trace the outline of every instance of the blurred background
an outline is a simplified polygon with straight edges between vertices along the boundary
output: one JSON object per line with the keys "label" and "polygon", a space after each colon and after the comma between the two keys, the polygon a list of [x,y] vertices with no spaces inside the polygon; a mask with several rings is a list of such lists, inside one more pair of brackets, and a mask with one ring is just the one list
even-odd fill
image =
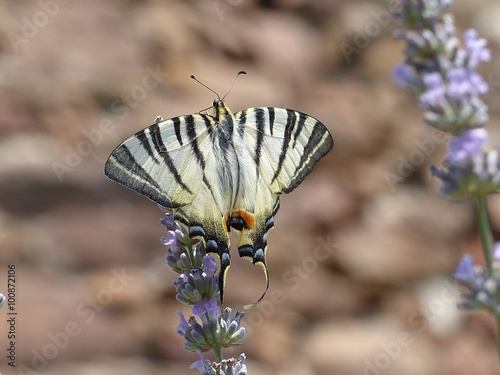
{"label": "blurred background", "polygon": [[[174,331],[178,322],[172,272],[164,261],[166,249],[158,239],[166,233],[158,223],[163,214],[151,201],[106,179],[102,165],[117,144],[151,123],[158,114],[165,118],[201,111],[210,106],[215,95],[188,77],[192,74],[221,95],[229,89],[238,71],[245,70],[225,102],[234,111],[256,106],[277,106],[300,110],[321,120],[334,136],[335,146],[299,188],[284,197],[269,239],[268,258],[271,285],[268,294],[245,318],[248,334],[242,345],[226,353],[228,358],[246,352],[249,374],[338,375],[393,375],[498,374],[494,321],[488,314],[458,312],[459,291],[450,276],[464,251],[481,258],[470,203],[448,203],[435,195],[439,182],[430,176],[429,165],[440,163],[446,151],[445,140],[423,123],[415,97],[392,83],[392,67],[403,60],[403,43],[391,39],[395,25],[389,16],[397,1],[297,0],[71,1],[65,0],[1,1],[0,12],[0,292],[6,293],[8,264],[16,267],[16,369],[7,365],[9,323],[5,305],[0,311],[1,373],[6,374],[196,374],[187,368],[198,356],[183,350],[183,339]],[[500,5],[495,1],[459,1],[452,6],[460,36],[469,27],[477,28],[493,50],[493,61],[498,60]],[[237,257],[233,250],[233,263],[228,276],[225,303],[234,310],[256,299],[266,287],[262,270]],[[490,144],[500,145],[498,128],[500,72],[495,62],[480,67],[492,90],[485,100],[490,107]],[[494,195],[490,199],[493,227],[500,231],[500,204]]]}

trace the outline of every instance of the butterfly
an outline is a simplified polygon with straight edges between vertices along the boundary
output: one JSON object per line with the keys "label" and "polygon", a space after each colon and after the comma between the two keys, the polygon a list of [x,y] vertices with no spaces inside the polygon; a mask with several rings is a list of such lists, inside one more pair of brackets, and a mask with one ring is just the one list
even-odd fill
{"label": "butterfly", "polygon": [[237,246],[239,255],[263,267],[266,278],[266,289],[259,301],[263,298],[269,286],[268,270],[266,262],[267,234],[274,225],[274,218],[279,208],[281,195],[295,189],[311,171],[316,163],[333,148],[333,139],[325,126],[313,117],[297,111],[274,107],[260,107],[246,109],[233,114],[219,97],[213,103],[214,114],[197,113],[164,120],[160,117],[151,125],[128,138],[112,152],[105,165],[105,174],[111,179],[145,196],[174,213],[175,219],[186,225],[192,238],[203,238],[207,252],[215,254],[219,258],[220,268],[219,279],[220,297],[222,302],[226,276],[230,263],[230,229],[239,231]]}

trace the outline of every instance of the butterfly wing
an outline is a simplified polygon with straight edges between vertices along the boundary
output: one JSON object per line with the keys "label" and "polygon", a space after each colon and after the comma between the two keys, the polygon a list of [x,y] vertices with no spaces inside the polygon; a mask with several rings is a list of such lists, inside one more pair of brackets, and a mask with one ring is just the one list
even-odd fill
{"label": "butterfly wing", "polygon": [[241,256],[251,259],[254,264],[260,264],[263,268],[266,275],[266,291],[268,284],[266,259],[267,239],[267,233],[274,225],[274,217],[279,208],[279,199],[281,194],[290,192],[298,186],[311,171],[316,163],[333,147],[333,139],[324,125],[314,118],[300,112],[280,108],[268,107],[266,108],[251,108],[234,114],[241,137],[240,143],[244,145],[245,153],[239,159],[248,161],[242,165],[242,175],[240,179],[243,185],[239,190],[243,191],[240,205],[245,211],[253,215],[252,227],[247,226],[242,229],[238,242],[238,249]]}
{"label": "butterfly wing", "polygon": [[250,154],[254,160],[260,176],[274,194],[289,193],[297,187],[312,170],[315,165],[322,157],[328,153],[333,146],[333,140],[327,128],[315,118],[300,112],[282,108],[268,107],[266,108],[252,108],[236,113],[235,116],[240,122],[245,124],[245,131],[247,135],[245,144]]}
{"label": "butterfly wing", "polygon": [[210,151],[213,147],[210,137],[217,125],[213,117],[205,114],[193,114],[174,118],[156,123],[140,131],[125,141],[113,151],[105,165],[105,174],[113,180],[149,198],[164,207],[172,209],[176,218],[188,226],[192,235],[204,237],[206,241],[216,240],[220,249],[228,249],[229,237],[222,224],[222,218],[227,211],[224,200],[214,176],[219,164],[216,153]]}
{"label": "butterfly wing", "polygon": [[[201,184],[201,179],[196,178],[198,169],[193,167],[193,141],[202,142],[208,131],[204,121],[198,116],[182,116],[156,123],[136,133],[121,144],[112,152],[105,165],[105,174],[113,180],[149,198],[164,207],[175,208],[183,206],[192,202]],[[194,125],[192,133],[188,135],[186,123]]]}

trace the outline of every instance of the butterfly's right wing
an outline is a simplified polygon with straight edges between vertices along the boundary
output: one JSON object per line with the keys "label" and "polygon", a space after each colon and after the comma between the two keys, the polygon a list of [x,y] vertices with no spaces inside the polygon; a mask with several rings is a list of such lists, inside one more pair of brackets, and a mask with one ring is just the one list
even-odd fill
{"label": "butterfly's right wing", "polygon": [[328,130],[321,122],[309,115],[293,110],[274,107],[263,107],[261,108],[252,108],[236,113],[235,117],[245,126],[245,134],[247,149],[257,165],[258,174],[274,194],[289,193],[299,185],[312,170],[315,165],[322,157],[328,153],[333,146],[333,140]]}
{"label": "butterfly's right wing", "polygon": [[238,249],[241,256],[251,259],[253,263],[262,265],[266,275],[266,291],[268,285],[266,260],[267,242],[267,234],[274,225],[274,217],[279,208],[279,201],[281,194],[290,192],[298,186],[311,171],[316,163],[333,148],[333,139],[324,125],[313,117],[300,112],[281,108],[268,107],[266,108],[250,108],[234,114],[245,151],[243,172],[240,180],[244,182],[241,190],[245,192],[241,204],[244,211],[253,214],[252,227],[243,229],[238,240]]}
{"label": "butterfly's right wing", "polygon": [[197,114],[177,117],[156,123],[136,133],[121,144],[112,152],[105,165],[105,174],[111,179],[149,198],[164,207],[173,209],[190,204],[199,190],[202,183],[193,142],[197,144],[205,142],[210,125],[211,118],[205,115]]}

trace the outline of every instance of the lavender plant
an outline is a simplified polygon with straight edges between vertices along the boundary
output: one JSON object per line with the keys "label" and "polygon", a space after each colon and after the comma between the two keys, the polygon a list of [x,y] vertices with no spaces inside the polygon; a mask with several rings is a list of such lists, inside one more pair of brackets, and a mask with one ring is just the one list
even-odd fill
{"label": "lavender plant", "polygon": [[[237,345],[245,334],[245,328],[240,325],[245,313],[237,311],[231,318],[231,308],[225,308],[221,313],[221,308],[218,304],[219,291],[218,278],[216,274],[218,267],[215,258],[206,252],[202,241],[195,241],[189,237],[186,227],[174,220],[173,214],[167,213],[165,218],[161,219],[160,223],[166,228],[168,237],[161,237],[161,242],[169,247],[166,255],[167,265],[180,275],[173,281],[176,291],[176,299],[183,304],[192,306],[193,315],[187,320],[181,311],[177,311],[180,321],[176,331],[185,338],[184,348],[188,351],[196,352],[200,358],[189,367],[196,368],[204,375],[246,375],[245,355],[241,354],[239,358],[223,359],[222,348]],[[215,363],[203,357],[203,353],[213,349],[215,356]]]}
{"label": "lavender plant", "polygon": [[[472,255],[465,254],[454,273],[455,279],[464,285],[466,290],[459,307],[470,309],[482,309],[490,311],[496,318],[500,333],[500,243],[494,244],[487,208],[486,195],[500,190],[500,152],[487,147],[488,133],[483,127],[488,120],[488,109],[480,96],[488,91],[488,85],[476,71],[477,66],[482,62],[491,60],[491,53],[485,39],[479,38],[476,30],[470,29],[465,32],[462,43],[456,36],[453,17],[448,13],[453,0],[400,0],[400,8],[394,15],[402,26],[395,33],[395,37],[406,41],[405,62],[394,69],[394,80],[403,87],[412,89],[419,97],[419,104],[424,110],[424,120],[433,127],[450,135],[448,149],[443,168],[431,167],[431,172],[443,182],[438,192],[445,198],[454,201],[468,199],[473,200],[486,267],[475,264]],[[497,339],[497,347],[500,356],[500,339]]]}

